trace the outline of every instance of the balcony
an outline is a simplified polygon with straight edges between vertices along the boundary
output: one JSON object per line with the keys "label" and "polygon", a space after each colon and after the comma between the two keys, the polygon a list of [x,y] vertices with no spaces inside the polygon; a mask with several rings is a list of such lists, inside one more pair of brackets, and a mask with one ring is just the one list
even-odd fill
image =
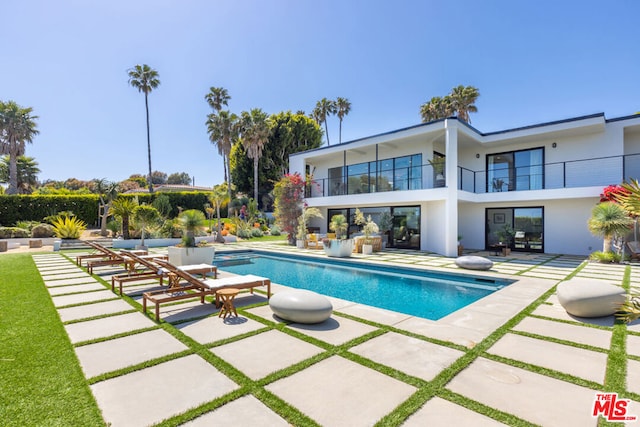
{"label": "balcony", "polygon": [[[507,170],[494,169],[489,172],[489,180],[487,171],[474,171],[464,167],[458,166],[457,186],[459,190],[478,194],[496,192],[570,188],[600,186],[605,187],[631,178],[640,179],[640,154],[616,156],[533,165]],[[315,179],[306,194],[308,198],[397,191],[406,191],[431,189],[446,186],[443,176],[434,174],[433,167],[429,164],[404,168],[399,168],[389,171],[356,174],[337,178]]]}

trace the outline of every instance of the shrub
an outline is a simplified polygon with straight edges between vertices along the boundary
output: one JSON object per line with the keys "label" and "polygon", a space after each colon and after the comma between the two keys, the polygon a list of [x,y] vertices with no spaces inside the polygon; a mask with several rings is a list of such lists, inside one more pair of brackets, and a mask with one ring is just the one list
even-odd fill
{"label": "shrub", "polygon": [[16,222],[15,227],[23,229],[28,231],[31,232],[33,228],[34,227],[40,224],[40,223],[41,222],[37,221],[23,220],[25,221],[20,221]]}
{"label": "shrub", "polygon": [[74,216],[60,216],[52,222],[54,229],[55,236],[64,239],[78,239],[86,228],[86,223]]}
{"label": "shrub", "polygon": [[113,219],[107,222],[106,228],[110,231],[113,237],[116,237],[121,228],[121,220]]}
{"label": "shrub", "polygon": [[17,227],[0,227],[0,238],[6,239],[9,238],[28,238],[30,235],[28,231]]}
{"label": "shrub", "polygon": [[252,228],[251,231],[251,237],[263,237],[264,235],[263,231],[259,228]]}
{"label": "shrub", "polygon": [[279,227],[278,226],[274,224],[271,228],[270,231],[270,235],[275,236],[279,236],[281,235],[281,231]]}
{"label": "shrub", "polygon": [[602,263],[619,263],[622,259],[621,255],[615,253],[611,251],[604,252],[600,251],[596,251],[590,255],[590,259]]}
{"label": "shrub", "polygon": [[36,238],[49,238],[55,236],[55,231],[53,226],[49,224],[43,224],[39,224],[35,226],[31,229],[31,237]]}

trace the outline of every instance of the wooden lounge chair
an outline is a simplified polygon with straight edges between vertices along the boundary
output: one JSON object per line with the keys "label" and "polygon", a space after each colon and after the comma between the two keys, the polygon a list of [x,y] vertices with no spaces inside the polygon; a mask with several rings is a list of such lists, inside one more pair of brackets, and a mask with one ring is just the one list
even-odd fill
{"label": "wooden lounge chair", "polygon": [[[88,273],[93,275],[93,267],[103,266],[122,265],[130,272],[134,272],[137,261],[132,258],[127,254],[116,252],[111,249],[94,243],[94,245],[100,246],[102,251],[105,251],[108,255],[106,258],[88,261],[86,265]],[[166,255],[153,254],[151,255],[137,255],[140,257],[145,257],[149,259],[158,259],[160,258],[167,259]]]}
{"label": "wooden lounge chair", "polygon": [[180,269],[164,260],[158,260],[157,263],[169,270],[171,274],[175,274],[182,280],[186,281],[188,285],[182,286],[178,289],[170,289],[145,292],[143,295],[143,311],[146,312],[148,302],[153,303],[155,307],[155,319],[159,322],[159,308],[162,303],[185,299],[190,299],[195,297],[199,297],[203,304],[205,295],[216,295],[215,303],[218,308],[220,305],[220,300],[217,291],[224,288],[245,289],[249,289],[252,294],[254,288],[261,286],[267,286],[267,298],[271,297],[271,283],[269,279],[262,277],[252,275],[234,276],[221,279],[199,279]]}
{"label": "wooden lounge chair", "polygon": [[[76,256],[76,263],[78,266],[82,266],[82,261],[86,260],[97,259],[106,259],[112,257],[109,251],[105,250],[106,248],[101,245],[91,241],[83,241],[81,242],[91,247],[95,251],[89,254],[81,255]],[[131,251],[139,255],[147,255],[149,252],[142,250],[137,250]]]}
{"label": "wooden lounge chair", "polygon": [[[123,295],[123,283],[128,282],[141,280],[146,278],[159,280],[159,285],[163,286],[163,279],[167,277],[169,288],[175,288],[180,286],[179,283],[180,280],[178,276],[170,272],[170,270],[160,265],[155,261],[159,258],[148,259],[150,257],[140,256],[132,251],[122,251],[123,254],[132,258],[138,264],[144,267],[143,271],[129,272],[124,274],[112,276],[112,291],[115,292],[115,286],[118,282],[119,294]],[[214,279],[217,274],[217,267],[206,264],[196,264],[192,265],[175,266],[179,269],[191,274],[200,274],[203,278],[208,274],[213,273]]]}

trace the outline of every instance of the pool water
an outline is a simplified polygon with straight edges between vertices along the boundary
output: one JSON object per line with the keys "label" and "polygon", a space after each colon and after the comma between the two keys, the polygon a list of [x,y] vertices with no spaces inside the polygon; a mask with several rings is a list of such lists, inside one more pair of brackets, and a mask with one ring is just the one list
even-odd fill
{"label": "pool water", "polygon": [[259,253],[243,253],[239,254],[216,254],[214,264],[221,270],[237,274],[252,274],[269,278],[272,282],[295,288],[310,290],[321,294],[428,319],[437,320],[488,295],[510,283],[509,281],[454,274],[434,274],[415,270],[350,263],[276,256]]}

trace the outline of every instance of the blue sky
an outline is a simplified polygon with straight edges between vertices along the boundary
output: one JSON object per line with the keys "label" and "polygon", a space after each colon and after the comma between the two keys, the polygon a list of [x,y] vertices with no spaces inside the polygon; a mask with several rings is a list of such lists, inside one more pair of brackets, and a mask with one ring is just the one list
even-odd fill
{"label": "blue sky", "polygon": [[[352,102],[352,110],[343,123],[343,142],[420,123],[419,106],[432,97],[445,95],[458,83],[479,88],[478,113],[471,116],[473,127],[486,132],[601,112],[609,119],[639,112],[637,28],[640,1],[488,1],[268,0],[128,0],[93,1],[77,0],[7,0],[2,2],[0,98],[34,108],[40,133],[26,151],[40,164],[40,179],[101,178],[117,181],[147,170],[144,96],[128,85],[127,70],[137,64],[148,64],[159,72],[161,84],[150,96],[152,167],[167,173],[188,172],[198,185],[212,186],[223,181],[222,160],[208,138],[204,123],[210,108],[203,99],[210,86],[225,86],[232,98],[228,107],[235,113],[258,107],[269,113],[303,110],[309,113],[320,98],[346,97]],[[338,141],[338,119],[329,118],[329,136],[333,146]]]}

